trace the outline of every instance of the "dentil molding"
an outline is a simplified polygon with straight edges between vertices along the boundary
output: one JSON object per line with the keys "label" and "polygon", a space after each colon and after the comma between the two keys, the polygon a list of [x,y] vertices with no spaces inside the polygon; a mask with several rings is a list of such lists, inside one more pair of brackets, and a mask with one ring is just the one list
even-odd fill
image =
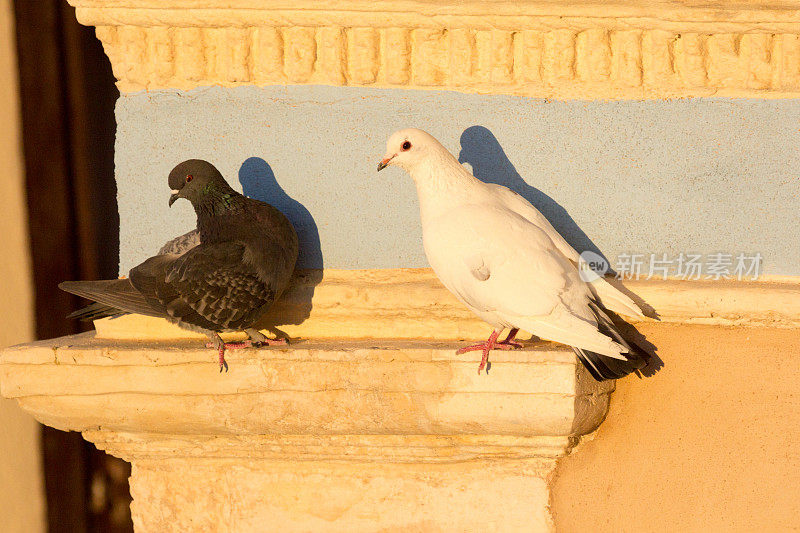
{"label": "dentil molding", "polygon": [[742,2],[713,0],[703,3],[655,1],[590,2],[510,1],[398,0],[394,1],[236,0],[215,3],[207,0],[70,0],[81,23],[95,26],[123,92],[172,88],[187,89],[205,85],[323,84],[327,85],[437,89],[543,97],[594,99],[647,98],[702,96],[800,97],[800,2]]}

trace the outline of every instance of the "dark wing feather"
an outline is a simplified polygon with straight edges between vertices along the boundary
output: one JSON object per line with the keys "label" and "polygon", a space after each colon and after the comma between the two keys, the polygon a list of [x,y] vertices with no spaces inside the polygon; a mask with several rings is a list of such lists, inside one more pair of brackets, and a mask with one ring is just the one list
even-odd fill
{"label": "dark wing feather", "polygon": [[[112,310],[117,310],[116,315],[121,312],[142,314],[152,316],[161,317],[165,316],[163,311],[158,308],[154,308],[148,301],[131,283],[130,279],[118,279],[116,280],[82,281],[67,281],[59,284],[59,288],[67,292],[92,300]],[[90,306],[69,315],[81,318],[85,311],[88,315],[101,309]]]}
{"label": "dark wing feather", "polygon": [[637,370],[644,368],[652,357],[649,353],[634,342],[624,337],[602,306],[591,300],[590,306],[598,322],[598,331],[612,338],[627,349],[628,353],[622,354],[628,359],[624,361],[586,350],[574,347],[573,350],[592,376],[599,381],[621,378]]}
{"label": "dark wing feather", "polygon": [[148,302],[151,306],[162,311],[164,315],[168,315],[167,308],[168,303],[179,296],[176,290],[165,281],[168,272],[176,260],[176,255],[157,255],[132,268],[129,274],[131,284]]}
{"label": "dark wing feather", "polygon": [[146,298],[150,305],[163,310],[163,316],[181,326],[194,326],[211,331],[221,329],[214,323],[209,321],[194,311],[183,298],[176,288],[166,281],[167,274],[179,258],[173,255],[161,255],[152,257],[130,270],[131,284]]}
{"label": "dark wing feather", "polygon": [[215,330],[240,330],[253,324],[273,302],[276,291],[257,274],[256,270],[245,259],[248,247],[242,242],[230,241],[220,243],[202,244],[193,248],[180,257],[168,257],[157,262],[155,257],[131,271],[131,279],[134,286],[147,296],[154,298],[166,309],[167,315],[177,322]]}
{"label": "dark wing feather", "polygon": [[177,254],[179,255],[200,244],[200,238],[198,229],[194,229],[169,241],[162,246],[157,255]]}

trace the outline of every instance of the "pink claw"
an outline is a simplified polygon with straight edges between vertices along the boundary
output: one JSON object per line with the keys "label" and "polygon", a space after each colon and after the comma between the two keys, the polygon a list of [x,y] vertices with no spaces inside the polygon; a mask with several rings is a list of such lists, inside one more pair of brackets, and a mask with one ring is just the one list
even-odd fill
{"label": "pink claw", "polygon": [[[284,338],[270,339],[268,338],[263,341],[254,341],[250,340],[229,342],[222,343],[218,349],[218,359],[221,373],[223,370],[228,371],[228,365],[225,359],[224,354],[226,349],[239,349],[264,346],[264,345],[269,346],[288,345],[288,341]],[[217,344],[213,343],[207,343],[206,348],[213,348],[217,347]]]}
{"label": "pink claw", "polygon": [[519,329],[513,328],[505,340],[497,341],[500,331],[494,330],[486,342],[471,345],[461,348],[455,352],[459,355],[472,351],[482,351],[482,358],[478,370],[478,375],[487,366],[489,353],[492,349],[509,350],[522,348],[522,344],[513,341]]}
{"label": "pink claw", "polygon": [[227,374],[228,370],[228,365],[224,357],[225,347],[224,343],[219,349],[218,352],[218,360],[220,368],[220,373],[222,372],[223,368]]}

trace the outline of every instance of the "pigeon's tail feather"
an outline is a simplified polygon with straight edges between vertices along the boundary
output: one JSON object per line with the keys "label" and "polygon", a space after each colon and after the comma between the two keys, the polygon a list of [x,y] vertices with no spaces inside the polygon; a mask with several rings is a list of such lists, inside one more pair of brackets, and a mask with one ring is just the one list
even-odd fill
{"label": "pigeon's tail feather", "polygon": [[90,321],[111,316],[117,316],[126,313],[118,308],[98,303],[94,303],[75,311],[66,317],[69,319],[76,319],[84,321]]}
{"label": "pigeon's tail feather", "polygon": [[60,283],[58,287],[65,291],[97,302],[97,306],[91,306],[72,313],[78,318],[88,317],[93,313],[102,313],[106,311],[111,313],[103,316],[108,316],[112,314],[135,313],[158,317],[164,316],[148,303],[143,295],[133,287],[128,279],[119,279],[115,280],[85,281],[69,281]]}
{"label": "pigeon's tail feather", "polygon": [[634,342],[624,337],[617,327],[610,318],[603,307],[594,302],[590,302],[590,306],[598,322],[598,331],[612,338],[628,350],[623,354],[626,360],[621,360],[580,348],[572,347],[575,353],[593,377],[599,381],[621,378],[637,370],[644,368],[650,360],[651,355]]}

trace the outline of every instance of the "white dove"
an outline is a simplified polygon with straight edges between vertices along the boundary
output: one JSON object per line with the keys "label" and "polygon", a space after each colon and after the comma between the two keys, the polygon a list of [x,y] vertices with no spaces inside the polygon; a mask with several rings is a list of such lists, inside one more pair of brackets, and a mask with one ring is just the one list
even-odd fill
{"label": "white dove", "polygon": [[[607,310],[633,317],[644,318],[641,309],[628,297],[599,276],[588,284],[579,274],[579,255],[552,226],[542,214],[522,197],[505,187],[480,181],[462,166],[434,137],[419,129],[404,129],[393,134],[388,140],[386,154],[378,166],[378,171],[392,164],[406,170],[415,182],[419,198],[424,250],[431,266],[445,287],[478,316],[495,328],[486,342],[465,347],[456,352],[483,351],[478,373],[487,365],[489,350],[521,348],[514,340],[519,328],[542,338],[569,345],[596,380],[617,379],[645,366],[651,356],[631,340],[626,340],[607,314]],[[507,338],[499,342],[498,337],[505,328],[511,328]]]}

